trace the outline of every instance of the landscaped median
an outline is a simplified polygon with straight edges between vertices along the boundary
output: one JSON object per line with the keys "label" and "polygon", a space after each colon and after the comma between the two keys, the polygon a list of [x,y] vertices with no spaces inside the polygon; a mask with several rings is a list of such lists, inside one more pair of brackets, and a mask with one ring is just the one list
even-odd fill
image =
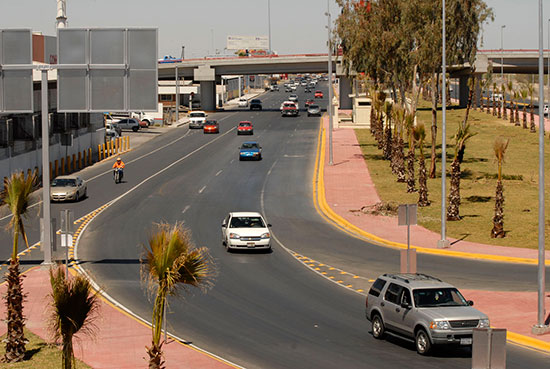
{"label": "landscaped median", "polygon": [[[476,134],[467,142],[463,160],[460,191],[461,199],[460,211],[461,221],[447,221],[447,235],[456,239],[493,245],[536,249],[538,233],[538,135],[481,111],[470,111],[471,130]],[[356,135],[371,177],[381,201],[395,205],[405,203],[417,203],[418,193],[407,193],[407,183],[398,183],[389,166],[389,161],[385,160],[369,130],[356,130]],[[436,178],[428,180],[428,194],[431,205],[419,209],[419,225],[438,233],[441,226],[441,122],[438,122],[437,159],[437,171]],[[497,239],[491,238],[492,220],[494,214],[497,165],[492,146],[498,136],[510,140],[503,165],[504,201],[504,229],[507,237]],[[449,170],[454,153],[454,136],[457,131],[459,123],[464,119],[465,109],[448,109],[447,114],[447,169]],[[427,133],[425,153],[426,164],[429,170],[431,146],[429,130],[431,123],[431,112],[428,108],[417,112],[417,123],[424,123]],[[545,139],[546,160],[550,159],[550,141]],[[546,196],[546,207],[550,208],[550,198]],[[550,174],[547,170],[545,180],[549,184]],[[418,162],[414,167],[418,178]],[[546,240],[550,235],[546,226]],[[546,249],[550,249],[550,242],[546,242]],[[447,192],[450,186],[447,176]],[[441,120],[441,111],[437,116]]]}

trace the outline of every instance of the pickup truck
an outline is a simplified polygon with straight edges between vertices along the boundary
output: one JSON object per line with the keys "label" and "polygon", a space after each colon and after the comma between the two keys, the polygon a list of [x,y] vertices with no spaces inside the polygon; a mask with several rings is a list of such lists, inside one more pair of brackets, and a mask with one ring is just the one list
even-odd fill
{"label": "pickup truck", "polygon": [[294,117],[298,116],[299,112],[299,111],[295,103],[289,102],[285,102],[283,105],[282,111],[281,112],[282,116],[294,116]]}

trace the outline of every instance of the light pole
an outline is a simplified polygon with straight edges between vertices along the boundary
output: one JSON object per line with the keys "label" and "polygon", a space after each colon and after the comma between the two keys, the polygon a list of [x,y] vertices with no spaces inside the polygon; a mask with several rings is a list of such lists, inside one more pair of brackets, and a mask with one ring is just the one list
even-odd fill
{"label": "light pole", "polygon": [[330,11],[329,0],[327,0],[327,12],[324,14],[327,15],[328,25],[327,23],[328,37],[327,41],[328,47],[328,77],[329,81],[328,86],[328,108],[327,110],[329,114],[329,165],[333,165],[333,142],[332,138],[333,122],[332,101],[333,97],[332,84],[332,56],[331,33],[331,18]]}
{"label": "light pole", "polygon": [[[548,19],[548,50],[549,54],[547,56],[547,66],[548,90],[549,94],[550,94],[550,19]],[[549,99],[546,101],[550,102],[550,95],[549,96]],[[540,126],[544,128],[544,125],[540,125]],[[549,113],[549,117],[550,119],[550,115]]]}
{"label": "light pole", "polygon": [[541,102],[544,98],[544,87],[543,78],[544,72],[543,49],[543,9],[542,0],[539,0],[539,18],[538,22],[539,28],[539,121],[539,200],[538,223],[538,315],[537,324],[532,327],[532,332],[536,334],[542,334],[550,332],[550,326],[545,324],[545,320],[546,316],[545,311],[545,234],[545,226],[544,179],[544,131],[542,128],[544,124],[543,105]]}
{"label": "light pole", "polygon": [[505,25],[501,25],[501,48],[500,46],[501,52],[501,83],[503,83],[503,30],[506,26]]}
{"label": "light pole", "polygon": [[438,242],[438,248],[449,248],[449,242],[446,238],[446,97],[446,25],[445,27],[446,19],[446,14],[445,10],[446,4],[445,0],[442,0],[442,76],[442,149],[441,160],[442,164],[441,185],[441,238]]}
{"label": "light pole", "polygon": [[271,36],[271,25],[270,8],[270,0],[268,0],[268,30],[269,48],[269,55],[273,54],[272,53]]}

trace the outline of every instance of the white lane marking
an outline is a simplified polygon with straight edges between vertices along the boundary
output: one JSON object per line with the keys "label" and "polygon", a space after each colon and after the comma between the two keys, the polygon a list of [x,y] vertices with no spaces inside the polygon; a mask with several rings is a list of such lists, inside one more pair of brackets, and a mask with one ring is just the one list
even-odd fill
{"label": "white lane marking", "polygon": [[183,215],[190,207],[190,205],[189,205],[185,206],[185,207],[182,212]]}
{"label": "white lane marking", "polygon": [[[181,140],[189,135],[193,133],[190,129],[184,135],[158,148],[133,160],[127,162],[126,164],[130,164],[142,159],[155,153]],[[111,173],[111,169],[90,178],[85,181],[89,182],[98,178],[103,175]],[[42,204],[42,199],[36,203],[29,206],[28,209],[38,206]],[[11,215],[6,215],[8,216],[1,217],[0,220],[1,221],[11,218]],[[230,117],[230,114],[228,116],[218,119],[218,121],[224,120]],[[42,191],[41,189],[37,191]]]}
{"label": "white lane marking", "polygon": [[234,160],[233,158],[230,162],[230,164],[234,162]]}
{"label": "white lane marking", "polygon": [[204,186],[199,190],[199,194],[200,194],[206,189],[206,185]]}
{"label": "white lane marking", "polygon": [[214,175],[217,176],[223,172],[223,170],[220,170]]}
{"label": "white lane marking", "polygon": [[305,156],[303,155],[290,155],[286,154],[282,157],[289,158],[301,158]]}

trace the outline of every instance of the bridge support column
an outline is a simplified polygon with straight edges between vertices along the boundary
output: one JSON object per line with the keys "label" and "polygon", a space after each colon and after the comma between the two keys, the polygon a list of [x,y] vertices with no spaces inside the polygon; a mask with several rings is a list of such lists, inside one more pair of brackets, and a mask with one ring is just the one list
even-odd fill
{"label": "bridge support column", "polygon": [[339,105],[341,109],[351,110],[353,106],[352,99],[350,96],[352,93],[352,79],[344,75],[339,76],[340,81],[339,86],[340,91],[339,92]]}
{"label": "bridge support column", "polygon": [[207,111],[212,111],[216,110],[216,85],[215,70],[207,65],[203,65],[194,70],[194,80],[200,83],[200,93],[201,109]]}

